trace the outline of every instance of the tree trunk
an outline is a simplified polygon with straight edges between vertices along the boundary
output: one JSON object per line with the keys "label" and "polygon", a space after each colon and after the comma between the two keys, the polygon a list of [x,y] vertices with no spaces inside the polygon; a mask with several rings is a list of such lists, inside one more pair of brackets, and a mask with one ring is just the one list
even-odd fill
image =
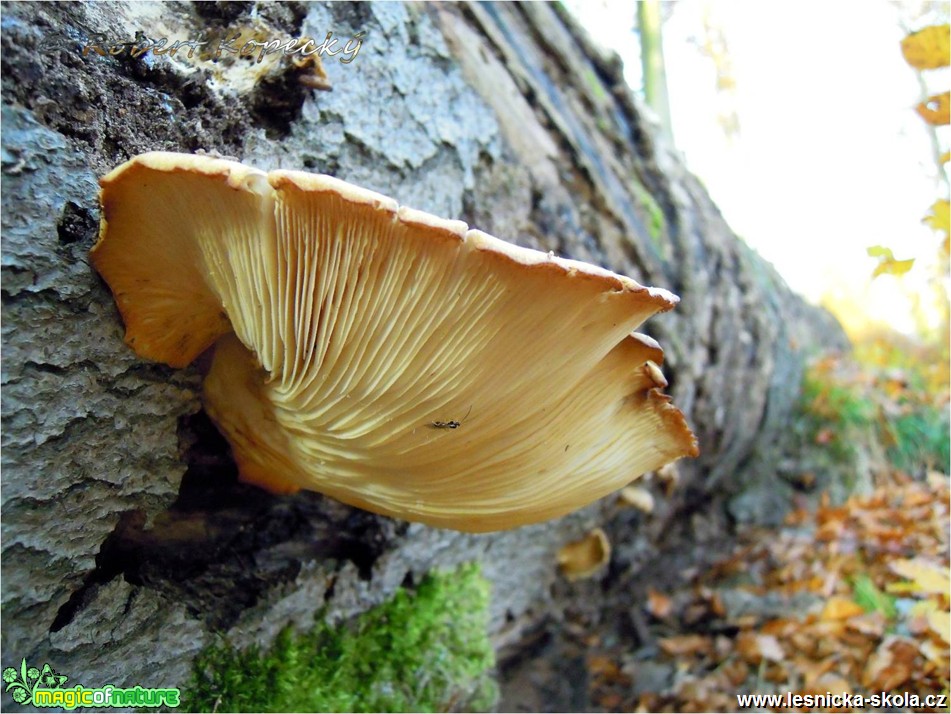
{"label": "tree trunk", "polygon": [[[787,487],[774,466],[784,451],[805,353],[815,345],[843,345],[837,324],[790,292],[773,269],[734,236],[707,195],[638,109],[638,100],[623,83],[620,63],[585,39],[556,5],[267,4],[8,3],[3,15],[3,315],[2,664],[46,660],[89,681],[183,687],[194,655],[220,633],[238,643],[267,642],[285,625],[306,626],[323,607],[331,617],[347,617],[383,600],[405,580],[437,567],[478,560],[494,586],[491,631],[498,647],[515,646],[528,629],[598,593],[620,593],[663,548],[725,531],[732,519],[778,515]],[[201,411],[199,366],[177,371],[138,359],[122,342],[122,324],[108,290],[87,264],[98,230],[97,178],[129,157],[148,150],[217,151],[263,169],[282,167],[330,173],[438,215],[454,218],[517,243],[596,263],[681,295],[681,306],[645,326],[665,349],[670,392],[697,432],[703,455],[679,464],[679,487],[649,517],[619,510],[610,498],[558,521],[479,537],[411,525],[349,508],[314,493],[278,498],[239,483],[226,446]],[[242,26],[273,37],[334,36],[340,49],[360,31],[367,33],[353,61],[323,57],[332,92],[308,89],[290,58],[262,65],[225,55],[217,64],[201,57],[82,53],[89,38],[104,32],[103,46],[144,35],[189,41]],[[554,552],[593,525],[603,525],[617,548],[600,590],[559,582]]]}
{"label": "tree trunk", "polygon": [[663,51],[661,7],[660,0],[640,0],[637,5],[637,25],[640,44],[644,96],[649,107],[653,109],[660,121],[662,132],[666,139],[673,143],[673,135],[667,87],[666,71]]}

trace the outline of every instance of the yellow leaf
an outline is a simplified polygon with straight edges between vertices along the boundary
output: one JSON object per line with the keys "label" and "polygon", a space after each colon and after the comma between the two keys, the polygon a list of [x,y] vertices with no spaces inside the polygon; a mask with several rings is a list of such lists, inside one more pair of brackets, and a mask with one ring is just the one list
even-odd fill
{"label": "yellow leaf", "polygon": [[914,259],[901,260],[884,261],[877,266],[873,273],[873,277],[883,274],[888,274],[898,276],[904,275],[913,267]]}
{"label": "yellow leaf", "polygon": [[908,616],[911,618],[922,618],[927,619],[937,610],[938,606],[934,600],[928,599],[924,599],[916,602],[908,611]]}
{"label": "yellow leaf", "polygon": [[951,588],[951,570],[933,564],[917,558],[895,560],[889,564],[890,569],[897,574],[910,581],[914,588],[915,592],[934,594],[947,594]]}
{"label": "yellow leaf", "polygon": [[886,591],[893,594],[912,594],[918,591],[914,583],[906,582],[899,582],[897,583],[891,583],[886,586]]}
{"label": "yellow leaf", "polygon": [[834,596],[828,599],[820,616],[822,620],[842,620],[864,614],[864,609],[860,606],[847,598],[838,596]]}
{"label": "yellow leaf", "polygon": [[930,96],[927,100],[918,104],[916,108],[917,113],[927,122],[932,125],[944,125],[951,124],[951,92],[944,93]]}
{"label": "yellow leaf", "polygon": [[927,640],[919,645],[920,652],[931,662],[945,670],[947,669],[948,661],[948,650],[947,646],[942,646],[937,644],[932,640]]}
{"label": "yellow leaf", "polygon": [[895,259],[891,250],[882,246],[868,247],[867,252],[870,257],[875,257],[879,258],[879,263],[874,270],[872,276],[873,278],[883,274],[889,274],[897,276],[903,275],[909,271],[913,265],[915,259],[899,260]]}
{"label": "yellow leaf", "polygon": [[941,164],[948,163],[951,159],[951,151],[947,151],[949,152],[945,152],[940,156],[939,160]]}
{"label": "yellow leaf", "polygon": [[946,235],[951,234],[951,202],[945,199],[940,199],[931,206],[931,212],[924,217],[923,222],[935,230],[944,232]]}
{"label": "yellow leaf", "polygon": [[928,614],[928,621],[931,629],[947,643],[951,644],[951,613],[944,611],[936,610]]}
{"label": "yellow leaf", "polygon": [[901,43],[901,48],[906,61],[913,67],[917,69],[933,69],[951,64],[951,41],[949,37],[951,26],[945,24],[941,25],[929,26],[904,38]]}

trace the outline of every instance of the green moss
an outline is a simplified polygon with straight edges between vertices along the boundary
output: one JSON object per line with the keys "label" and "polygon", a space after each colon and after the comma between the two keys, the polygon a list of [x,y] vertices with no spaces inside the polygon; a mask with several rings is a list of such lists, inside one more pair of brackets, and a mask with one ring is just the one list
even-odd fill
{"label": "green moss", "polygon": [[656,202],[652,200],[648,205],[650,221],[648,225],[652,240],[654,241],[658,248],[662,253],[664,248],[662,240],[666,225],[662,210]]}
{"label": "green moss", "polygon": [[595,73],[589,67],[583,73],[585,81],[594,94],[597,101],[602,104],[607,102],[609,98],[607,93]]}
{"label": "green moss", "polygon": [[890,465],[909,473],[916,473],[927,468],[946,470],[951,459],[949,412],[943,400],[934,396],[920,376],[911,370],[900,373],[903,381],[897,382],[889,375],[893,370],[885,368],[853,367],[857,372],[851,375],[838,374],[827,366],[808,370],[803,383],[803,410],[809,425],[809,440],[814,443],[826,443],[831,455],[843,462],[854,457],[856,450],[863,448],[862,434],[869,434],[883,447]]}
{"label": "green moss", "polygon": [[646,223],[650,237],[655,248],[665,261],[669,258],[669,250],[664,238],[666,230],[666,223],[663,211],[658,203],[646,189],[637,182],[633,182],[632,186],[638,204],[643,208],[647,215]]}
{"label": "green moss", "polygon": [[854,449],[862,442],[857,436],[861,431],[874,428],[877,412],[876,404],[866,395],[852,385],[838,382],[826,375],[810,371],[805,375],[803,385],[803,396],[805,411],[811,417],[812,439],[814,443],[820,443],[819,432],[831,430],[832,439],[828,444],[829,449],[839,460],[849,460],[854,454]]}
{"label": "green moss", "polygon": [[310,633],[297,634],[285,629],[271,648],[239,651],[227,645],[210,647],[196,659],[193,685],[183,692],[183,708],[194,711],[445,711],[450,709],[489,710],[497,701],[497,686],[491,675],[495,657],[487,635],[489,587],[474,564],[449,573],[431,573],[413,593],[401,588],[391,600],[361,615],[352,623],[334,627],[320,621]]}
{"label": "green moss", "polygon": [[928,405],[903,406],[905,411],[887,424],[889,431],[889,444],[887,451],[890,461],[902,470],[912,473],[923,464],[930,468],[946,471],[951,460],[951,443],[949,443],[949,432],[951,428],[948,411]]}

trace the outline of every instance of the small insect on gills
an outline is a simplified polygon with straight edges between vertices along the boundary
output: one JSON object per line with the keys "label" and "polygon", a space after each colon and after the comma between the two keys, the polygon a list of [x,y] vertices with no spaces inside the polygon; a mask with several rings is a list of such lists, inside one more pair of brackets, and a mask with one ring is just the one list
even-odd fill
{"label": "small insect on gills", "polygon": [[466,414],[461,421],[452,420],[448,421],[434,421],[430,423],[433,428],[446,429],[456,429],[460,427],[462,423],[466,420],[471,412],[472,407],[470,404],[470,407]]}

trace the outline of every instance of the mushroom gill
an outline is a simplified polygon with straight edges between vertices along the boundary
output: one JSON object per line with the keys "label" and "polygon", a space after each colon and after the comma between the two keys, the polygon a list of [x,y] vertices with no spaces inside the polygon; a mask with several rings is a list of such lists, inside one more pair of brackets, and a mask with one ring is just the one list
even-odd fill
{"label": "mushroom gill", "polygon": [[330,177],[289,171],[262,172],[221,159],[155,152],[136,157],[102,178],[103,221],[92,262],[112,289],[127,328],[126,342],[141,356],[181,368],[214,343],[216,352],[203,389],[206,408],[233,448],[242,478],[279,492],[307,488],[378,513],[465,531],[499,530],[547,519],[575,510],[680,457],[697,453],[696,442],[682,415],[663,393],[662,352],[652,339],[631,332],[647,318],[676,305],[677,297],[597,267],[512,245],[453,221],[398,206],[393,200]]}

